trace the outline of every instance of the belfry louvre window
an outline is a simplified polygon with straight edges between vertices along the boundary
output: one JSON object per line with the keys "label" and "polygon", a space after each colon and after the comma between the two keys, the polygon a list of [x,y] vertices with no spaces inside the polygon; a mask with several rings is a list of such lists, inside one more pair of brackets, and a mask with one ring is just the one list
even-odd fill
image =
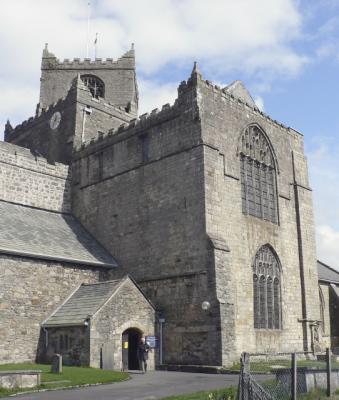
{"label": "belfry louvre window", "polygon": [[276,186],[276,180],[275,167],[273,155],[267,140],[262,130],[256,125],[250,125],[244,132],[241,138],[239,153],[240,153],[240,173],[241,179],[242,209],[243,213],[247,214],[276,223],[277,223]]}
{"label": "belfry louvre window", "polygon": [[83,75],[82,74],[81,79],[85,85],[86,86],[87,86],[91,93],[94,98],[102,97],[103,99],[105,90],[103,81],[97,77],[92,75]]}
{"label": "belfry louvre window", "polygon": [[261,329],[281,329],[281,273],[279,261],[269,245],[265,245],[260,248],[255,257],[253,265],[253,293],[254,315],[254,328]]}

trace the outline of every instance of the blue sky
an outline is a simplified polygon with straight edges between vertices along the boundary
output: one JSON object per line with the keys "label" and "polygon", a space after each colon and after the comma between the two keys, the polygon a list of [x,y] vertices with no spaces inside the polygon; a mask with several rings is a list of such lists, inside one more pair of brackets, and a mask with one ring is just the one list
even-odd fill
{"label": "blue sky", "polygon": [[[310,180],[314,193],[318,258],[339,268],[339,84],[339,0],[200,0],[91,0],[90,51],[92,58],[94,53],[93,41],[98,31],[98,56],[118,58],[135,43],[142,113],[168,102],[173,102],[178,84],[189,76],[194,60],[198,62],[204,78],[224,86],[239,78],[243,81],[260,107],[270,116],[303,133],[309,165]],[[0,18],[0,85],[2,94],[0,98],[0,132],[8,116],[14,125],[33,115],[38,101],[41,53],[45,42],[49,42],[49,49],[61,59],[85,56],[88,0],[2,0]]]}

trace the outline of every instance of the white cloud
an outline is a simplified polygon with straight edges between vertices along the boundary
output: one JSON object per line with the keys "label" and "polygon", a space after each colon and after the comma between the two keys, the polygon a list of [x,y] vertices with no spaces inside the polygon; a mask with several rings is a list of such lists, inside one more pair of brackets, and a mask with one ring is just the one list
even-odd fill
{"label": "white cloud", "polygon": [[339,270],[339,245],[338,247],[339,239],[339,231],[334,230],[331,226],[327,225],[319,225],[316,230],[317,238],[318,258],[322,261],[331,266]]}
{"label": "white cloud", "polygon": [[262,97],[260,96],[256,96],[258,97],[255,97],[254,101],[256,105],[259,109],[259,110],[264,111],[264,101]]}
{"label": "white cloud", "polygon": [[339,193],[338,189],[339,175],[339,160],[337,156],[339,149],[336,139],[322,135],[314,142],[315,146],[313,150],[308,154],[308,161],[311,185],[314,189],[313,198],[315,214],[318,258],[328,264],[339,268],[339,209],[337,206],[339,203]]}
{"label": "white cloud", "polygon": [[[163,69],[180,71],[183,65],[192,65],[193,60],[198,60],[209,74],[208,79],[222,80],[224,73],[231,70],[245,72],[249,74],[260,73],[264,76],[296,74],[307,61],[306,57],[294,51],[290,43],[300,37],[302,18],[294,0],[213,0],[207,1],[185,0],[129,0],[121,1],[99,0],[93,3],[91,26],[91,55],[93,56],[93,43],[95,32],[99,32],[98,57],[118,57],[130,47],[130,43],[135,41],[139,76],[150,82],[156,76],[160,86],[156,89],[156,84],[141,84],[142,104],[160,104],[171,100],[172,84],[164,84]],[[7,106],[0,111],[7,114],[2,120],[8,116],[17,121],[27,117],[26,113],[32,102],[31,95],[25,97],[29,106],[23,106],[22,91],[29,87],[30,94],[38,89],[41,52],[45,42],[49,43],[49,49],[61,58],[85,57],[85,49],[87,18],[87,0],[12,0],[1,4],[0,23],[1,55],[0,80],[7,83],[13,94],[7,98]],[[171,97],[167,100],[163,99],[166,92]]]}
{"label": "white cloud", "polygon": [[164,84],[158,83],[154,81],[142,79],[143,80],[139,80],[140,101],[139,108],[139,114],[142,114],[146,112],[150,112],[154,109],[157,108],[161,109],[162,106],[167,103],[173,104],[174,101],[177,97],[177,84],[172,83]]}

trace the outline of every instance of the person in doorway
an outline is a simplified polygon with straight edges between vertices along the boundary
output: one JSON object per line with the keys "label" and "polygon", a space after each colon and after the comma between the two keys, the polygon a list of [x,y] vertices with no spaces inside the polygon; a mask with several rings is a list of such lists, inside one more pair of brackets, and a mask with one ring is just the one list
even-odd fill
{"label": "person in doorway", "polygon": [[138,346],[138,353],[139,367],[143,374],[147,372],[147,367],[148,353],[150,349],[149,345],[146,342],[145,337],[142,337]]}

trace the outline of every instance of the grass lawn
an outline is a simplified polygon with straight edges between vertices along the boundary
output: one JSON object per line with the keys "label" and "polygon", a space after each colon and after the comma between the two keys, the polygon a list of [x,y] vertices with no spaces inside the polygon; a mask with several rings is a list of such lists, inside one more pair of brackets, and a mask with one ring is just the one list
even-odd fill
{"label": "grass lawn", "polygon": [[[63,366],[63,372],[60,374],[55,374],[50,372],[51,365],[26,363],[20,363],[16,364],[8,364],[0,365],[0,371],[19,370],[42,370],[41,380],[41,384],[37,389],[43,389],[76,386],[90,384],[119,382],[128,379],[129,375],[125,372],[117,372],[85,367],[73,367]],[[21,391],[34,390],[32,389],[21,389],[9,390],[0,388],[0,397],[8,396],[10,394],[17,393]]]}
{"label": "grass lawn", "polygon": [[[277,367],[282,367],[291,368],[291,359],[273,359],[266,361],[263,359],[254,361],[255,357],[254,356],[250,362],[250,368],[251,372],[264,373],[268,373],[272,371],[277,369]],[[307,360],[297,360],[297,367],[307,367],[311,369],[326,369],[326,365],[325,361]],[[235,371],[240,371],[240,363],[234,363],[230,369],[230,370]],[[335,361],[332,361],[332,369],[339,369],[339,362]]]}

